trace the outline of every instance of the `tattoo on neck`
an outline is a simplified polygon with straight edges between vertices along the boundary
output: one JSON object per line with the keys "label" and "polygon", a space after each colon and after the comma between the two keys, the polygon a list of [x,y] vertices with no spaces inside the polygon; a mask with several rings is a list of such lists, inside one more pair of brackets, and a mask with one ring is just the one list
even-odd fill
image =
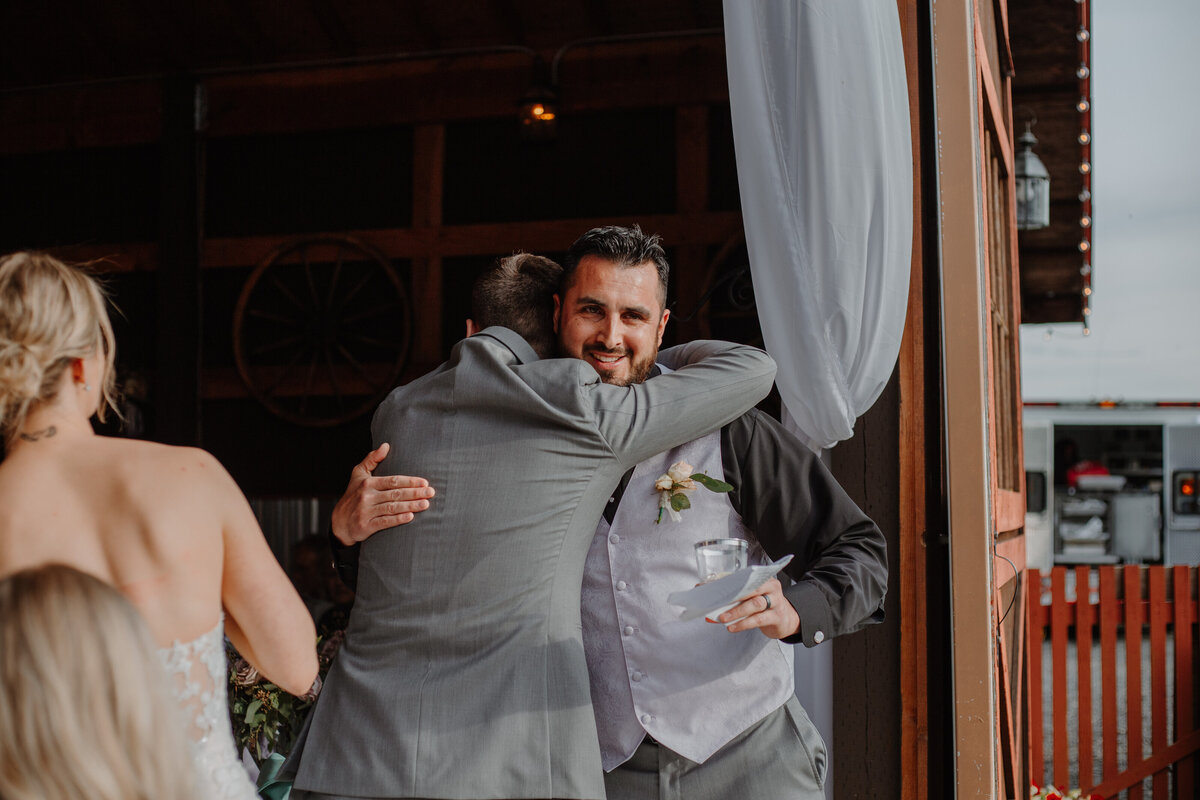
{"label": "tattoo on neck", "polygon": [[23,441],[34,442],[44,438],[50,438],[56,435],[57,431],[56,426],[49,426],[47,428],[31,432],[19,432],[19,438]]}

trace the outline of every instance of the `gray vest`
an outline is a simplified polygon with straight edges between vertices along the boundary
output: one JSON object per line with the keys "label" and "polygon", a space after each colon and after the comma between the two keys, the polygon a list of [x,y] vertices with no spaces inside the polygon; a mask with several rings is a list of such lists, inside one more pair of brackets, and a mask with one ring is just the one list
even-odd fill
{"label": "gray vest", "polygon": [[769,561],[725,496],[699,487],[688,495],[693,507],[682,512],[684,521],[675,524],[666,517],[657,526],[658,500],[653,481],[682,459],[712,477],[723,478],[719,431],[649,459],[636,467],[611,526],[602,518],[587,557],[582,594],[583,634],[604,769],[611,770],[628,759],[647,733],[666,747],[699,763],[780,706],[794,693],[791,647],[753,631],[731,634],[722,625],[699,620],[679,621],[679,610],[665,600],[671,592],[692,587],[697,581],[693,544],[697,541],[715,538],[742,538],[751,542],[750,563],[765,563]]}

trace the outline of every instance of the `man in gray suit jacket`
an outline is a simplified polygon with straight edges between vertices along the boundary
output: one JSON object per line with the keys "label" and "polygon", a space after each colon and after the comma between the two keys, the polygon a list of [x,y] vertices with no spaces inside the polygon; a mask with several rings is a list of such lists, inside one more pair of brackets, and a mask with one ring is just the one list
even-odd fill
{"label": "man in gray suit jacket", "polygon": [[[422,475],[439,491],[427,510],[401,531],[382,531],[361,545],[357,598],[347,635],[303,738],[285,771],[295,771],[295,798],[604,798],[604,787],[581,634],[580,589],[584,560],[598,520],[624,472],[643,459],[728,423],[766,396],[774,379],[774,362],[757,348],[701,341],[663,352],[679,369],[652,382],[626,387],[604,384],[590,365],[577,359],[539,359],[527,338],[552,352],[551,307],[559,273],[552,261],[520,254],[504,261],[488,294],[516,313],[511,321],[476,311],[480,324],[503,322],[517,330],[491,326],[455,346],[450,360],[433,372],[393,391],[372,420],[373,441],[394,443],[381,473]],[[523,285],[538,298],[522,302]]]}

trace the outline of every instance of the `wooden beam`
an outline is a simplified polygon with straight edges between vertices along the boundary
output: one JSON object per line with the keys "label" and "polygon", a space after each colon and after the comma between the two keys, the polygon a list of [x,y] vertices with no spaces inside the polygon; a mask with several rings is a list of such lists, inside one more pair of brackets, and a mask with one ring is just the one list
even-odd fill
{"label": "wooden beam", "polygon": [[913,160],[913,236],[907,316],[899,354],[899,536],[898,579],[900,602],[901,769],[900,800],[925,800],[929,795],[929,719],[926,548],[926,452],[925,294],[926,290],[922,220],[922,124],[919,55],[919,24],[916,4],[907,0],[897,0],[905,58],[910,117]]}
{"label": "wooden beam", "polygon": [[156,280],[158,329],[156,353],[156,439],[171,444],[196,446],[202,443],[200,400],[201,343],[203,336],[200,267],[201,216],[203,212],[202,140],[197,131],[197,109],[203,89],[192,79],[181,77],[166,81],[163,92],[163,117],[161,193],[160,251],[164,267]]}
{"label": "wooden beam", "polygon": [[5,122],[0,128],[0,154],[32,153],[90,147],[111,147],[159,141],[163,131],[162,112],[162,86],[160,82],[143,81],[134,83],[0,94],[0,118]]}
{"label": "wooden beam", "polygon": [[933,0],[933,61],[939,184],[937,213],[943,269],[942,302],[945,376],[948,495],[952,603],[953,609],[954,760],[957,798],[992,798],[1001,772],[996,753],[995,642],[990,601],[993,528],[989,498],[986,353],[982,300],[985,292],[984,249],[980,221],[983,210],[980,158],[980,107],[979,70],[974,51],[974,8],[971,0]]}
{"label": "wooden beam", "polygon": [[[367,241],[386,256],[394,259],[507,254],[519,249],[531,252],[561,252],[585,230],[613,223],[610,217],[588,218],[395,229],[375,229],[329,232],[350,235]],[[741,215],[736,212],[709,212],[689,215],[675,214],[645,215],[631,220],[647,231],[659,233],[670,246],[721,245],[741,231]],[[256,264],[272,251],[293,239],[297,236],[289,234],[205,239],[201,267],[208,269],[244,267]],[[159,248],[148,242],[121,242],[55,248],[55,252],[65,259],[83,261],[102,257],[111,259],[113,272],[156,269],[159,262]]]}
{"label": "wooden beam", "polygon": [[[458,120],[511,116],[529,84],[531,62],[528,53],[503,53],[488,55],[468,55],[353,66],[217,75],[204,78],[209,103],[208,136],[217,137],[393,125],[435,124]],[[718,105],[729,102],[723,39],[714,37],[594,46],[574,52],[561,78],[560,114],[610,110],[663,107],[665,98],[681,106]],[[70,89],[47,89],[0,95],[0,113],[7,122],[0,129],[0,153],[34,152],[81,146],[151,143],[158,139],[159,100],[155,82],[132,82]],[[69,135],[74,127],[85,128],[85,135]]]}

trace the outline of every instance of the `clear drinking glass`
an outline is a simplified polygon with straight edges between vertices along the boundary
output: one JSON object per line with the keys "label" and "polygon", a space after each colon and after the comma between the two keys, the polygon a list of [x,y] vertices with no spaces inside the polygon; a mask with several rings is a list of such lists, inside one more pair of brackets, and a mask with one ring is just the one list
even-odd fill
{"label": "clear drinking glass", "polygon": [[728,538],[701,541],[694,544],[697,564],[697,575],[702,584],[722,577],[745,567],[748,559],[748,544],[745,540]]}

